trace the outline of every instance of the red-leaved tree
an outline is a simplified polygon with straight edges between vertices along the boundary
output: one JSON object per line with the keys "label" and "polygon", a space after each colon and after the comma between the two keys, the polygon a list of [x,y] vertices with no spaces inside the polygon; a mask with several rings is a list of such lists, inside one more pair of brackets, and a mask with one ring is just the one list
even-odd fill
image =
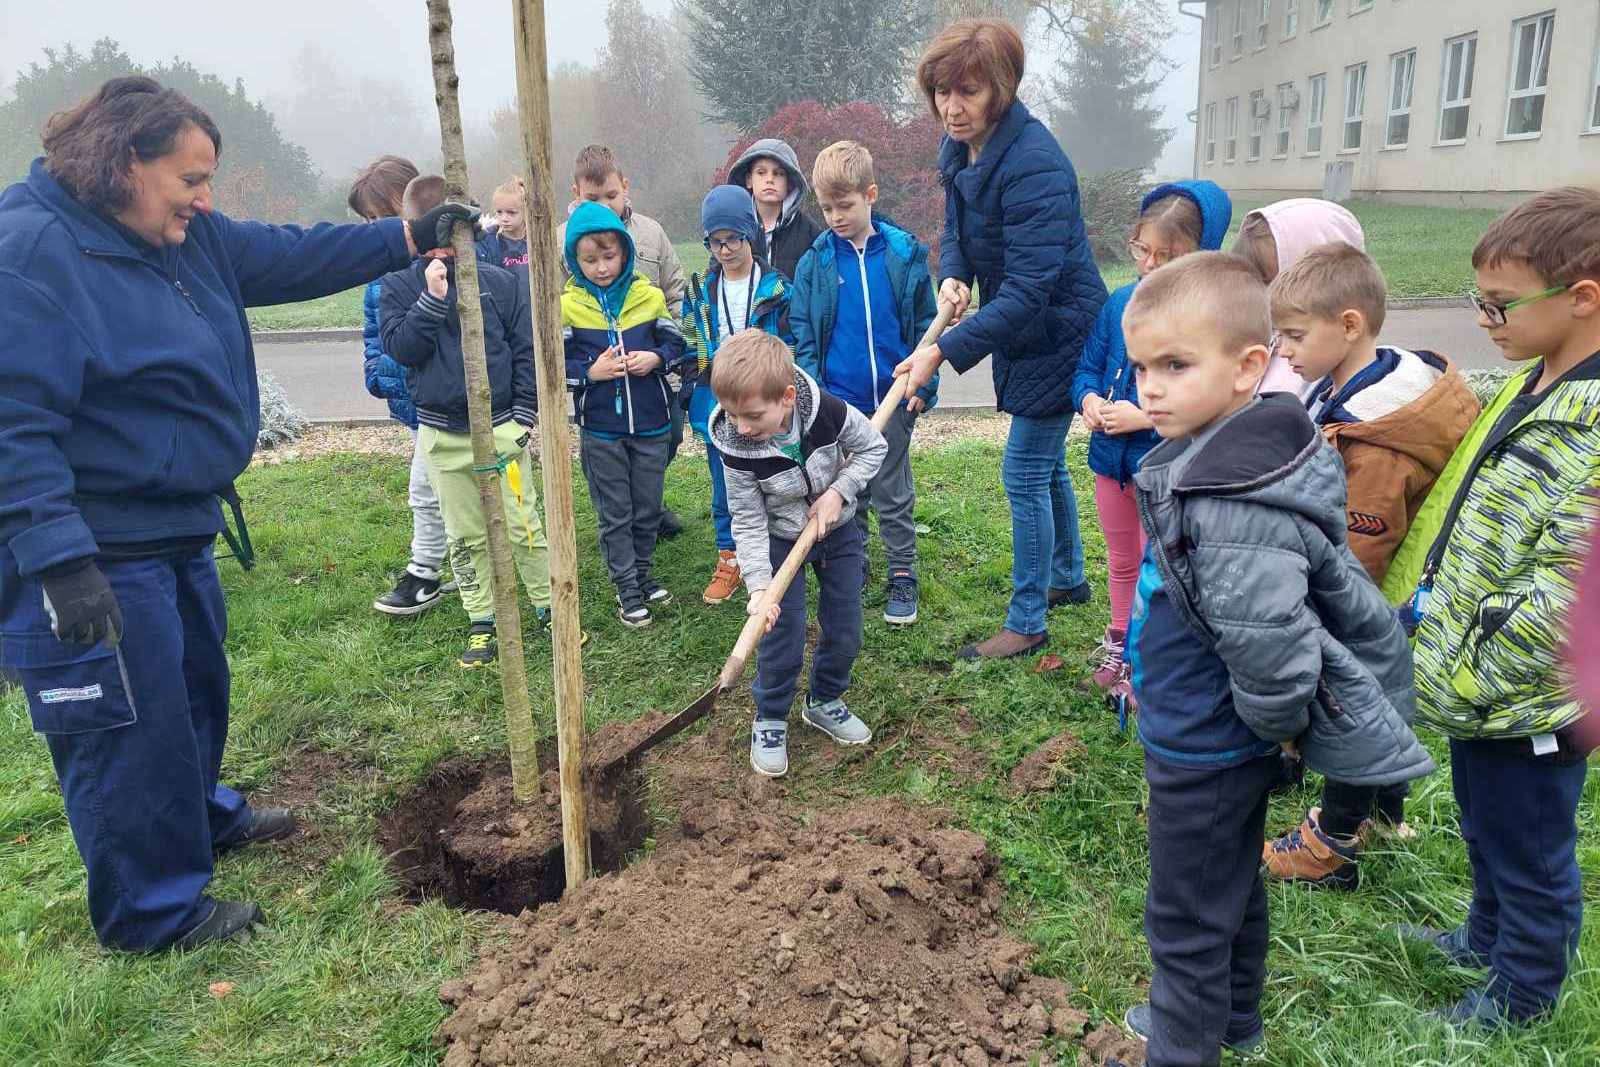
{"label": "red-leaved tree", "polygon": [[[879,194],[877,210],[916,235],[937,254],[936,243],[943,225],[943,193],[938,180],[937,159],[942,133],[939,123],[925,111],[904,122],[897,122],[876,105],[857,100],[830,109],[810,100],[784,106],[753,134],[734,145],[723,165],[715,172],[713,182],[725,182],[734,162],[754,141],[766,138],[780,138],[794,147],[808,182],[812,166],[820,150],[839,140],[854,140],[865,146],[872,155]],[[816,214],[814,202],[807,209]]]}

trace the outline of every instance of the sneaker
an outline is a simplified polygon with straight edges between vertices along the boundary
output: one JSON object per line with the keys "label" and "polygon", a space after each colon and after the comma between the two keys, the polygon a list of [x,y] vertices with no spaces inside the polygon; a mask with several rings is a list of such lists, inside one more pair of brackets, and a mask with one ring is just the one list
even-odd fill
{"label": "sneaker", "polygon": [[466,647],[457,661],[461,667],[467,669],[476,669],[486,667],[494,663],[497,657],[497,647],[495,626],[493,622],[473,622],[469,628]]}
{"label": "sneaker", "polygon": [[413,572],[416,565],[412,563],[402,575],[393,589],[373,602],[374,610],[391,616],[415,616],[439,604],[442,594],[441,583],[436,573],[431,579]]}
{"label": "sneaker", "polygon": [[918,617],[919,587],[914,574],[908,570],[897,570],[890,573],[886,588],[885,610],[883,616],[885,622],[894,625],[910,625],[916,622]]}
{"label": "sneaker", "polygon": [[659,524],[657,537],[658,541],[672,539],[679,535],[684,529],[683,523],[675,513],[670,509],[663,507]]}
{"label": "sneaker", "polygon": [[1052,610],[1063,605],[1074,606],[1089,603],[1093,597],[1092,589],[1087,582],[1082,582],[1070,589],[1047,588],[1047,610]]}
{"label": "sneaker", "polygon": [[1358,853],[1360,847],[1357,837],[1342,838],[1324,833],[1319,823],[1320,809],[1312,809],[1300,827],[1263,845],[1262,869],[1268,877],[1279,881],[1304,883],[1313,886],[1348,890],[1356,888],[1359,883]]}
{"label": "sneaker", "polygon": [[837,742],[846,745],[859,745],[870,741],[872,734],[870,728],[849,710],[842,699],[836,699],[823,703],[815,703],[808,695],[802,717],[805,722],[825,732]]}
{"label": "sneaker", "polygon": [[191,928],[169,946],[179,950],[193,949],[208,943],[248,939],[254,926],[264,921],[262,911],[256,903],[218,900],[207,918]]}
{"label": "sneaker", "polygon": [[642,628],[651,625],[652,618],[643,596],[637,592],[624,597],[618,594],[618,616],[624,625],[633,628]]}
{"label": "sneaker", "polygon": [[1506,1029],[1520,1022],[1531,1021],[1526,1019],[1520,1020],[1512,1015],[1509,1004],[1494,995],[1485,987],[1479,987],[1469,991],[1453,1004],[1441,1010],[1431,1013],[1431,1017],[1445,1023],[1455,1030],[1473,1028],[1492,1033]]}
{"label": "sneaker", "polygon": [[1091,661],[1095,666],[1092,677],[1095,685],[1109,694],[1121,682],[1127,679],[1129,672],[1124,656],[1125,631],[1107,628],[1100,643],[1091,655]]}
{"label": "sneaker", "polygon": [[[1244,1034],[1224,1033],[1222,1045],[1237,1055],[1248,1057],[1262,1056],[1264,1049],[1264,1028],[1258,1018],[1253,1026]],[[1123,1018],[1124,1028],[1140,1041],[1147,1043],[1153,1028],[1152,1010],[1149,1003],[1145,1002],[1129,1007]]]}
{"label": "sneaker", "polygon": [[1468,926],[1464,923],[1450,930],[1445,930],[1424,925],[1401,924],[1391,928],[1404,941],[1409,941],[1430,946],[1442,954],[1454,966],[1466,969],[1488,969],[1491,964],[1488,955],[1474,950],[1469,943]]}
{"label": "sneaker", "polygon": [[703,602],[713,605],[721,604],[731,599],[740,587],[742,580],[735,551],[720,549],[718,562],[713,577],[703,593]]}
{"label": "sneaker", "polygon": [[[536,606],[533,610],[533,614],[537,627],[542,635],[548,637],[551,631],[552,621],[551,609],[547,607],[540,607]],[[589,644],[590,636],[586,630],[580,629],[580,648]]]}
{"label": "sneaker", "polygon": [[1047,632],[1032,636],[1019,634],[1003,627],[996,635],[982,641],[960,646],[955,654],[957,659],[966,661],[982,659],[1004,659],[1020,657],[1042,649],[1048,640]]}
{"label": "sneaker", "polygon": [[651,608],[664,607],[672,603],[673,599],[672,594],[666,589],[652,580],[644,582],[641,588],[646,602]]}
{"label": "sneaker", "polygon": [[768,777],[783,777],[788,771],[787,746],[787,722],[782,720],[770,720],[756,719],[752,725],[750,755],[752,768],[758,773]]}

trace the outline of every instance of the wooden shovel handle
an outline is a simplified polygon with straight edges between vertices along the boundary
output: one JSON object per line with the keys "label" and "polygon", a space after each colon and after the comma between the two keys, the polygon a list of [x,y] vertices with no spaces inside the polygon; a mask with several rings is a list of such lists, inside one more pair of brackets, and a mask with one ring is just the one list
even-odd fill
{"label": "wooden shovel handle", "polygon": [[[813,516],[806,525],[769,585],[760,595],[758,610],[748,617],[732,653],[726,662],[721,680],[724,686],[734,685],[764,632],[767,609],[782,598],[819,538],[820,533],[818,520]],[[871,419],[872,425],[881,433],[895,410],[904,401],[909,376],[901,375],[896,378]],[[936,341],[953,317],[954,306],[940,301],[936,316],[916,347],[924,347]]]}

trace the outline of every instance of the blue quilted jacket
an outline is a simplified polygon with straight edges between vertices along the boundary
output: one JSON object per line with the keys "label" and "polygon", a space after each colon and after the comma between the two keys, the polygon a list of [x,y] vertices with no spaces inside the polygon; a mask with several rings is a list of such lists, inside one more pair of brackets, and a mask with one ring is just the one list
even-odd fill
{"label": "blue quilted jacket", "polygon": [[364,317],[363,322],[364,380],[369,395],[386,401],[392,418],[414,430],[418,427],[416,413],[405,381],[405,368],[384,352],[379,331],[379,312],[382,289],[381,280],[367,284],[363,298]]}
{"label": "blue quilted jacket", "polygon": [[940,150],[939,168],[946,195],[946,215],[940,253],[940,277],[979,283],[981,308],[944,335],[939,347],[948,361],[963,373],[992,352],[997,409],[1017,415],[1044,418],[1073,410],[1071,383],[1084,341],[1108,295],[1088,245],[1074,168],[1050,132],[1018,100],[1002,118],[976,162],[968,163],[967,146],[946,136]]}

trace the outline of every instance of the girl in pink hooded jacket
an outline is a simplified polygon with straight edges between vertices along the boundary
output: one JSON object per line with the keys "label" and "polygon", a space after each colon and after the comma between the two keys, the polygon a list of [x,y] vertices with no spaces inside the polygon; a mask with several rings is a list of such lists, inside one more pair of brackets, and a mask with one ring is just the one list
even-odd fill
{"label": "girl in pink hooded jacket", "polygon": [[[1333,202],[1316,198],[1294,198],[1276,202],[1246,215],[1231,251],[1247,258],[1268,284],[1309,250],[1324,244],[1342,242],[1364,251],[1364,235],[1360,224],[1348,210]],[[1259,387],[1261,393],[1284,391],[1298,394],[1305,384],[1274,347],[1274,353]]]}

